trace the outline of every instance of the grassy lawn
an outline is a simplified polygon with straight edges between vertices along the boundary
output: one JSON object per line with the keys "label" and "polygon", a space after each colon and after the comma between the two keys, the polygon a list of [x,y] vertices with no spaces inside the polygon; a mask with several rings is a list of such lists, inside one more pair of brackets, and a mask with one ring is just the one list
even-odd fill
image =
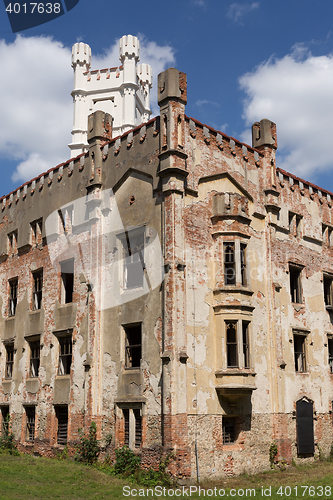
{"label": "grassy lawn", "polygon": [[[309,466],[295,467],[282,471],[271,471],[253,476],[243,476],[218,482],[201,484],[201,494],[188,487],[183,496],[181,487],[173,494],[166,489],[164,497],[163,490],[150,491],[148,495],[143,493],[143,487],[109,475],[104,472],[66,460],[55,460],[25,456],[14,457],[9,455],[0,455],[0,500],[46,500],[50,499],[75,500],[105,499],[112,500],[132,498],[223,498],[236,499],[243,498],[304,499],[333,498],[333,463],[327,462],[320,462]],[[304,488],[300,486],[313,486],[312,490]],[[265,494],[261,493],[264,487]]]}

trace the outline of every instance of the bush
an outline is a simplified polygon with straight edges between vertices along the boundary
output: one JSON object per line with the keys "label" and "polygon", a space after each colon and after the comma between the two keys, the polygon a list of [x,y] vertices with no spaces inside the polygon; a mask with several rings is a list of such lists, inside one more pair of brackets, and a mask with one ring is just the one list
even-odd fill
{"label": "bush", "polygon": [[80,443],[77,447],[77,450],[75,459],[80,462],[89,464],[93,464],[97,461],[100,451],[99,444],[97,438],[97,428],[96,424],[93,420],[90,425],[88,437],[86,438],[81,428],[79,429]]}
{"label": "bush", "polygon": [[126,446],[115,449],[116,459],[114,466],[114,473],[124,475],[126,476],[131,475],[139,468],[141,460],[139,456],[135,455],[135,453]]}
{"label": "bush", "polygon": [[275,441],[271,443],[269,451],[269,458],[270,460],[271,468],[274,468],[274,464],[275,458],[278,452],[278,448],[276,443]]}
{"label": "bush", "polygon": [[0,437],[0,452],[6,452],[12,455],[19,455],[15,442],[15,438],[13,433],[11,431],[10,416],[8,415],[5,420],[3,424],[2,431],[2,433]]}

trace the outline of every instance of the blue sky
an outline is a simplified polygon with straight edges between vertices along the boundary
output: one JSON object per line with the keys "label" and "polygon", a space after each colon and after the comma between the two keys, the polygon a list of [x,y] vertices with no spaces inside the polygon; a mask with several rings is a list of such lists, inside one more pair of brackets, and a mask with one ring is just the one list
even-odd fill
{"label": "blue sky", "polygon": [[[25,181],[71,157],[67,144],[71,142],[73,77],[70,59],[71,46],[79,40],[88,43],[92,50],[92,69],[118,65],[117,40],[126,33],[139,36],[141,43],[141,62],[147,62],[153,66],[155,89],[157,73],[172,65],[188,75],[188,96],[187,115],[250,144],[250,127],[253,121],[268,118],[276,122],[278,135],[277,165],[333,192],[333,119],[333,34],[332,30],[333,4],[330,0],[231,1],[227,0],[173,0],[158,2],[149,0],[118,2],[111,0],[80,0],[78,5],[67,14],[46,24],[25,31],[18,35],[13,34],[3,6],[3,14],[0,18],[0,155],[1,183],[0,196],[10,192]],[[153,112],[157,112],[156,89],[152,96]]]}

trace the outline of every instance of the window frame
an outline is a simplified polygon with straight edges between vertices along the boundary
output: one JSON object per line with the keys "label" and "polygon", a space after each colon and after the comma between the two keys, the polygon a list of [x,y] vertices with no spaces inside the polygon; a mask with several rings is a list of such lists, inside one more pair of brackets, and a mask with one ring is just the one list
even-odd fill
{"label": "window frame", "polygon": [[[58,371],[57,374],[59,376],[66,376],[70,375],[73,359],[73,341],[72,334],[65,334],[63,335],[58,335],[59,349]],[[67,350],[66,347],[70,347]],[[70,352],[65,352],[68,350]]]}
{"label": "window frame", "polygon": [[303,267],[289,262],[289,276],[290,292],[291,302],[294,304],[303,304],[302,281],[302,273]]}
{"label": "window frame", "polygon": [[33,282],[32,304],[32,310],[35,311],[41,310],[42,306],[43,284],[43,269],[40,269],[32,272]]}
{"label": "window frame", "polygon": [[[222,440],[223,446],[233,445],[237,443],[238,433],[238,425],[237,418],[236,416],[228,415],[223,415],[222,418]],[[227,433],[228,426],[229,428],[228,432]]]}
{"label": "window frame", "polygon": [[69,418],[68,405],[56,405],[55,410],[57,422],[57,444],[64,446],[67,444],[68,440],[69,422]]}
{"label": "window frame", "polygon": [[[145,245],[146,235],[145,226],[133,230],[129,230],[124,232],[118,236],[121,246],[122,261],[123,263],[121,272],[122,274],[122,287],[123,291],[131,291],[142,290],[145,285]],[[138,269],[140,276],[136,276],[137,283],[129,283],[129,268]],[[133,252],[133,241],[140,238],[142,240],[138,246],[139,250],[137,252]],[[140,273],[142,268],[142,274]]]}
{"label": "window frame", "polygon": [[[125,358],[124,366],[126,370],[133,369],[140,369],[141,365],[142,355],[142,323],[137,323],[133,324],[127,324],[122,326],[124,333]],[[131,342],[131,337],[134,333],[133,330],[137,329],[137,331],[140,327],[140,342]],[[133,355],[133,350],[140,353],[133,356]],[[133,365],[133,357],[136,358]],[[136,333],[138,336],[138,331]],[[139,361],[136,360],[139,359]]]}
{"label": "window frame", "polygon": [[328,358],[328,363],[331,375],[332,373],[333,375],[333,334],[327,334],[327,340]]}
{"label": "window frame", "polygon": [[36,413],[35,406],[25,406],[26,418],[26,441],[29,442],[34,442],[35,440],[36,420]]}
{"label": "window frame", "polygon": [[14,361],[15,349],[14,342],[7,342],[3,345],[5,345],[6,354],[5,369],[5,380],[12,380],[13,372]]}
{"label": "window frame", "polygon": [[[75,275],[74,270],[75,272],[75,260],[76,259],[72,258],[65,261],[60,262],[61,291],[61,299],[60,301],[62,305],[73,303]],[[68,272],[67,273],[68,269],[72,269],[72,272]]]}
{"label": "window frame", "polygon": [[[307,358],[307,342],[308,332],[304,331],[300,331],[296,330],[298,331],[293,331],[293,341],[294,357],[294,361],[295,373],[308,373]],[[301,341],[300,350],[297,346],[297,352],[296,349],[296,341]],[[301,359],[301,364],[299,363],[299,359]]]}
{"label": "window frame", "polygon": [[249,282],[248,267],[247,263],[248,241],[245,242],[243,239],[236,239],[230,240],[223,241],[222,248],[223,278],[224,286],[229,287],[249,287]]}
{"label": "window frame", "polygon": [[124,440],[123,445],[133,450],[137,450],[141,449],[142,445],[142,439],[143,435],[142,428],[143,413],[143,409],[142,405],[138,406],[131,406],[130,405],[121,407],[122,413],[123,424],[124,432]]}
{"label": "window frame", "polygon": [[15,277],[8,280],[9,286],[8,308],[8,316],[10,317],[14,317],[16,313],[18,296],[18,277]]}
{"label": "window frame", "polygon": [[41,348],[40,341],[39,339],[35,339],[33,340],[28,340],[29,348],[30,352],[29,365],[29,378],[38,378],[39,374],[40,362],[40,352]]}
{"label": "window frame", "polygon": [[31,245],[32,247],[36,247],[40,244],[42,244],[42,227],[43,222],[42,218],[40,218],[30,223],[31,233]]}
{"label": "window frame", "polygon": [[[252,351],[251,346],[251,318],[245,318],[242,316],[241,318],[233,317],[229,319],[224,318],[223,322],[224,324],[224,342],[225,350],[224,365],[227,370],[251,370],[252,366],[252,359],[251,355]],[[233,325],[235,328],[235,338],[233,342],[230,337],[228,338],[228,325]],[[231,358],[235,359],[235,364],[231,362]],[[233,355],[231,355],[231,350],[233,350]]]}

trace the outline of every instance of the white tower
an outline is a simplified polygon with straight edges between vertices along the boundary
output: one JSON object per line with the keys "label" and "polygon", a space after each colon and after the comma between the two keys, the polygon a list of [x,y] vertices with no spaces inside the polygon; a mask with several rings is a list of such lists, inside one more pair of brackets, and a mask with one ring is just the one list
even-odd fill
{"label": "white tower", "polygon": [[74,105],[74,120],[72,133],[73,139],[69,145],[72,158],[88,150],[87,135],[87,119],[89,114],[97,110],[101,110],[113,116],[112,136],[115,137],[148,120],[151,114],[150,105],[150,90],[152,86],[152,68],[146,64],[138,65],[140,50],[139,40],[132,35],[122,36],[119,42],[119,58],[123,66],[91,71],[91,48],[85,43],[76,43],[72,49],[72,66],[74,70],[74,88],[72,93]]}

